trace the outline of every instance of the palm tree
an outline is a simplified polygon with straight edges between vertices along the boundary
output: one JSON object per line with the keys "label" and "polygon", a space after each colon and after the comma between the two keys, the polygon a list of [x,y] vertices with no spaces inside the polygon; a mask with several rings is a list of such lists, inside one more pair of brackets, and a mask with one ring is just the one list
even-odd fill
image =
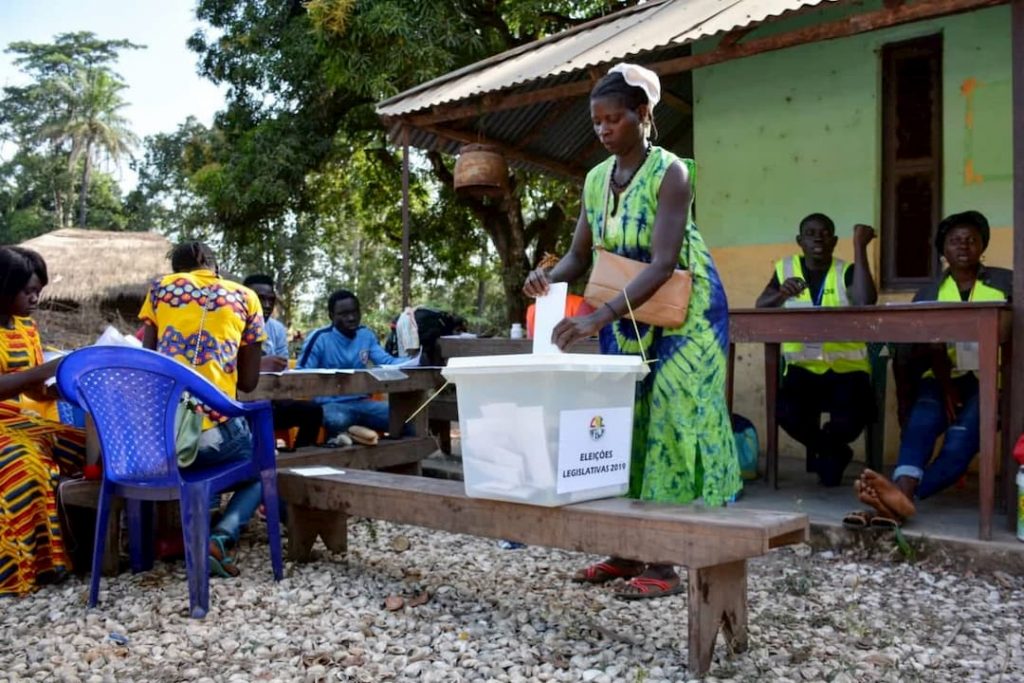
{"label": "palm tree", "polygon": [[120,112],[127,104],[119,94],[126,86],[106,69],[90,69],[80,71],[77,105],[65,131],[72,143],[69,158],[69,168],[76,168],[80,159],[82,163],[82,173],[79,193],[78,226],[85,228],[93,162],[101,155],[115,163],[125,154],[130,154],[132,148],[138,141],[127,120]]}

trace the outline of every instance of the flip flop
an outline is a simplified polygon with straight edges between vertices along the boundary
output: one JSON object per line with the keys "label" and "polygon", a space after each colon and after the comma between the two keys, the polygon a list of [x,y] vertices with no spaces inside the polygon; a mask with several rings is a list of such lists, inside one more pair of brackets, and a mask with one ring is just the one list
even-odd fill
{"label": "flip flop", "polygon": [[573,582],[578,583],[601,584],[623,578],[627,579],[639,576],[643,571],[643,565],[638,564],[635,569],[628,569],[618,565],[606,562],[600,562],[587,567],[577,572],[572,578]]}
{"label": "flip flop", "polygon": [[220,536],[210,536],[209,557],[208,559],[210,575],[222,578],[233,578],[240,575],[240,571],[233,559],[228,553],[225,547],[224,538]]}
{"label": "flip flop", "polygon": [[870,527],[873,529],[890,530],[899,529],[902,525],[902,521],[898,519],[895,515],[889,516],[878,514],[873,517],[870,521]]}
{"label": "flip flop", "polygon": [[615,597],[624,600],[638,600],[659,598],[680,593],[686,590],[677,576],[674,581],[647,577],[639,576],[632,579],[626,584],[635,591],[614,593]]}
{"label": "flip flop", "polygon": [[845,528],[853,530],[862,530],[867,528],[872,525],[873,520],[879,515],[873,510],[860,510],[848,513],[842,518],[842,523]]}

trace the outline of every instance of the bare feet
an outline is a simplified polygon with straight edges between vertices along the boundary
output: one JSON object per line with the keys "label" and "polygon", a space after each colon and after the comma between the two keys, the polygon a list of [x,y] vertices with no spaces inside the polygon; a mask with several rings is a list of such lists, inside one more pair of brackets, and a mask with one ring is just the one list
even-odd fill
{"label": "bare feet", "polygon": [[[895,484],[884,476],[869,469],[865,469],[858,481],[860,488],[858,494],[877,499],[882,505],[902,519],[910,518],[916,514],[916,509],[911,499]],[[869,502],[863,497],[864,502]]]}
{"label": "bare feet", "polygon": [[[854,489],[859,501],[873,508],[875,516],[879,516],[902,520],[900,516],[895,513],[881,501],[876,490],[872,487],[863,483],[859,478],[854,483]],[[870,518],[866,523],[870,524]]]}

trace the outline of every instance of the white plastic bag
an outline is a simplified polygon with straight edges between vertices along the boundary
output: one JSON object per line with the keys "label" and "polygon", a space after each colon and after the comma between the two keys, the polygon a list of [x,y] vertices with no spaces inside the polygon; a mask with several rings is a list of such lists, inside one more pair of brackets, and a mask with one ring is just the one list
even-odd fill
{"label": "white plastic bag", "polygon": [[120,333],[117,329],[112,326],[108,325],[94,344],[100,346],[108,345],[117,346],[124,346],[138,348],[142,348],[142,342],[132,335],[127,335]]}

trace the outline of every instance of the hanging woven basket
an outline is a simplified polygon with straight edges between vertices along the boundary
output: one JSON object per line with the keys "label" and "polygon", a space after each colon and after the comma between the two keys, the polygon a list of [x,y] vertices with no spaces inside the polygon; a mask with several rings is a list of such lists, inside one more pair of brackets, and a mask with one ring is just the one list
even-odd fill
{"label": "hanging woven basket", "polygon": [[462,147],[454,169],[454,188],[458,194],[479,197],[501,197],[508,191],[508,166],[503,156],[493,146],[484,144],[467,144]]}

